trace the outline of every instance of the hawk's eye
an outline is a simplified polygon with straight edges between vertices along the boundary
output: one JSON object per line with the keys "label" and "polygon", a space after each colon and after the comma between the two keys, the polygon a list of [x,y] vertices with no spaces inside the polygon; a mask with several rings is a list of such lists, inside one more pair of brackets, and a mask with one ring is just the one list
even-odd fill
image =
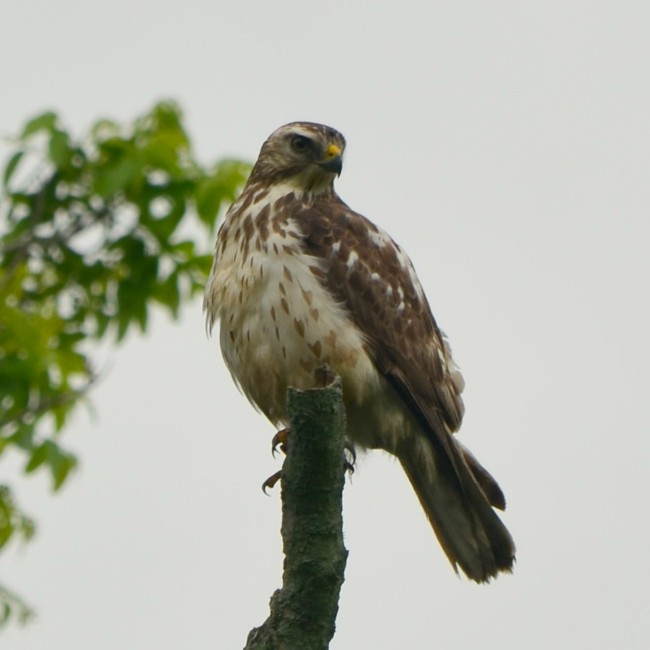
{"label": "hawk's eye", "polygon": [[295,152],[302,153],[308,150],[310,146],[311,142],[308,138],[300,135],[294,135],[291,141],[291,146]]}

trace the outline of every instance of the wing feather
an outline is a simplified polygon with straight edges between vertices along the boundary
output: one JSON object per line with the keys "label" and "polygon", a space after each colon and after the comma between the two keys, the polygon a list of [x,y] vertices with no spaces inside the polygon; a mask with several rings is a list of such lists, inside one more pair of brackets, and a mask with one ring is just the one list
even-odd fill
{"label": "wing feather", "polygon": [[449,434],[460,427],[464,408],[460,393],[463,386],[452,372],[453,362],[409,259],[389,237],[363,216],[353,211],[337,197],[315,201],[313,207],[296,212],[293,217],[301,229],[306,252],[319,259],[327,276],[324,280],[334,297],[345,306],[352,319],[365,337],[368,352],[378,369],[413,412],[433,444],[458,476],[460,455]]}

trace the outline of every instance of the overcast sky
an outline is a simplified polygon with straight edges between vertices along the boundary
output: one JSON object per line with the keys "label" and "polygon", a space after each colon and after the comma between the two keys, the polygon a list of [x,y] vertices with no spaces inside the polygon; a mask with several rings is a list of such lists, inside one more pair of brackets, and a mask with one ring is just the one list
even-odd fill
{"label": "overcast sky", "polygon": [[[53,107],[77,133],[102,115],[128,121],[163,97],[180,101],[202,161],[232,156],[253,160],[266,136],[280,124],[300,119],[325,122],[343,132],[349,144],[338,191],[349,204],[388,230],[411,255],[438,321],[448,334],[465,376],[467,413],[460,437],[498,478],[508,497],[506,520],[518,545],[516,572],[484,587],[454,576],[398,464],[378,452],[364,457],[345,493],[345,541],[350,552],[333,649],[642,649],[650,637],[650,437],[648,412],[650,233],[650,5],[646,2],[559,1],[531,2],[326,2],[77,1],[25,0],[6,4],[0,24],[0,133],[10,134],[35,112]],[[269,597],[280,580],[279,491],[265,498],[259,484],[280,466],[268,450],[273,429],[234,389],[215,340],[206,339],[198,300],[175,326],[161,315],[147,338],[134,338],[110,360],[110,372],[94,393],[96,418],[80,415],[63,440],[81,456],[81,469],[59,495],[51,496],[46,475],[14,483],[22,506],[39,521],[37,540],[0,556],[0,580],[24,595],[39,611],[29,627],[5,631],[0,646],[15,650],[194,650],[243,647],[248,631],[267,617]],[[2,464],[2,477],[15,477],[15,458]]]}

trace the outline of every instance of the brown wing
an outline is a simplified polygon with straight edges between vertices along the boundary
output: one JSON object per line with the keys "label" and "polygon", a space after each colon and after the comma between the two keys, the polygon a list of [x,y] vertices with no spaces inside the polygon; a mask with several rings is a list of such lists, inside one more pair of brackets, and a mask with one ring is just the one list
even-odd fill
{"label": "brown wing", "polygon": [[449,463],[455,475],[459,474],[460,453],[448,434],[459,427],[463,411],[459,385],[450,372],[445,344],[408,258],[391,239],[365,218],[349,209],[337,196],[315,202],[314,207],[292,215],[298,222],[305,236],[304,245],[307,252],[321,260],[327,273],[328,287],[337,300],[346,306],[352,318],[366,338],[368,352],[378,368],[418,419],[440,455],[441,461]]}

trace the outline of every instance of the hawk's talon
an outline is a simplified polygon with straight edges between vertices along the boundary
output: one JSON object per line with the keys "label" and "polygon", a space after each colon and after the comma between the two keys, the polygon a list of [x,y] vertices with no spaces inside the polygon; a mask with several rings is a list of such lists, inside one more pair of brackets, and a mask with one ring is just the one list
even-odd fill
{"label": "hawk's talon", "polygon": [[270,476],[263,482],[262,487],[263,492],[269,497],[267,489],[273,489],[282,476],[282,472],[283,471],[279,470]]}
{"label": "hawk's talon", "polygon": [[286,455],[287,451],[287,446],[290,430],[289,428],[284,428],[275,434],[272,439],[272,456],[275,457],[278,446],[282,453]]}

